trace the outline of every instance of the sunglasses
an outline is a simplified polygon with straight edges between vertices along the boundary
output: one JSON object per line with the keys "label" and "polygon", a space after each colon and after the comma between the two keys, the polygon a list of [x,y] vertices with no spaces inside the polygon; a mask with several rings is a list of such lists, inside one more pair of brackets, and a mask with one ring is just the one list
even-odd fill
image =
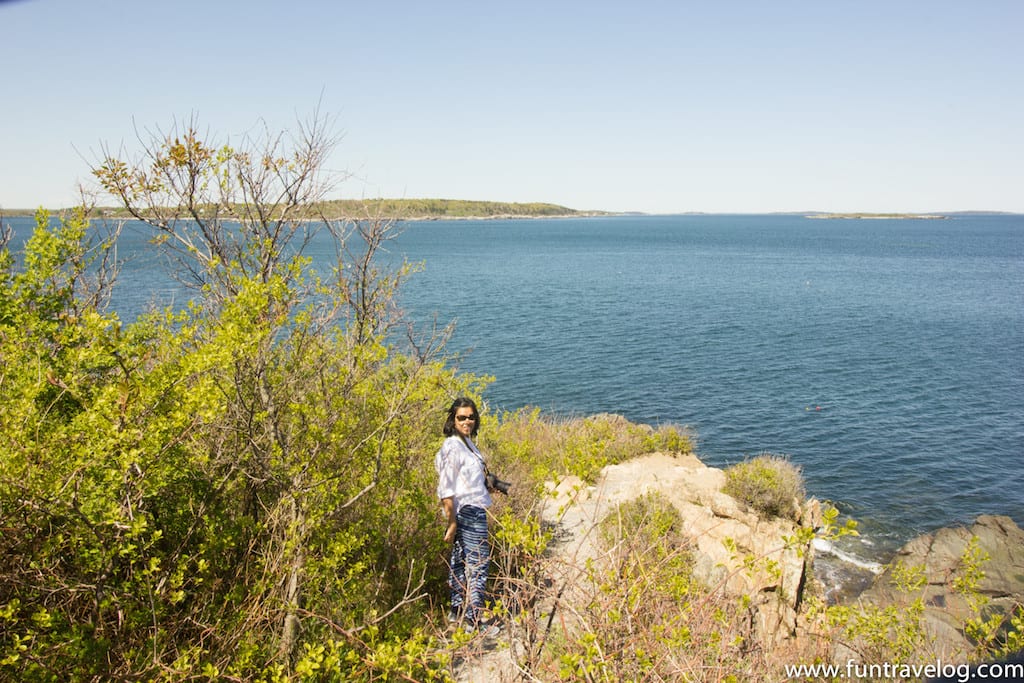
{"label": "sunglasses", "polygon": [[476,421],[476,415],[457,415],[455,418],[458,422],[471,421]]}

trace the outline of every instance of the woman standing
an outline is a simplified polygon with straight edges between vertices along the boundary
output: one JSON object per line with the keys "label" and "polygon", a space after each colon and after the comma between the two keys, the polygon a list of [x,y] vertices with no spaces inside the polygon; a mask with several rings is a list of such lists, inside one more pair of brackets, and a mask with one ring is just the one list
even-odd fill
{"label": "woman standing", "polygon": [[467,630],[481,630],[491,551],[488,537],[487,510],[492,501],[486,483],[486,466],[482,455],[473,441],[480,427],[480,416],[475,404],[470,398],[457,398],[449,408],[443,431],[446,438],[435,458],[435,466],[439,479],[437,494],[441,500],[447,523],[444,540],[453,543],[450,562],[449,581],[451,600],[450,620],[454,622],[464,618]]}

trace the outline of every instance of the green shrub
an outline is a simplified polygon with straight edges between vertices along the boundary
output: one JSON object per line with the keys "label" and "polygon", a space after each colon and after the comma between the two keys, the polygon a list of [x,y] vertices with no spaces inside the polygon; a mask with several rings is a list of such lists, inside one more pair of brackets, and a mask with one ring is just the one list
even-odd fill
{"label": "green shrub", "polygon": [[799,514],[799,508],[805,497],[803,478],[799,466],[793,464],[786,458],[766,453],[726,469],[726,484],[723,491],[762,514],[795,519]]}

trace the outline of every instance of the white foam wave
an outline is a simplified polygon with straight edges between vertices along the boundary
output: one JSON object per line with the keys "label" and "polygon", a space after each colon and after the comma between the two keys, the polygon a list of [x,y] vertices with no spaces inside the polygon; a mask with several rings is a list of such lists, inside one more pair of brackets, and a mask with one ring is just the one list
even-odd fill
{"label": "white foam wave", "polygon": [[815,551],[834,557],[840,560],[871,572],[877,575],[882,573],[885,568],[882,564],[862,559],[855,556],[838,548],[831,542],[825,539],[819,538],[814,538],[813,545]]}

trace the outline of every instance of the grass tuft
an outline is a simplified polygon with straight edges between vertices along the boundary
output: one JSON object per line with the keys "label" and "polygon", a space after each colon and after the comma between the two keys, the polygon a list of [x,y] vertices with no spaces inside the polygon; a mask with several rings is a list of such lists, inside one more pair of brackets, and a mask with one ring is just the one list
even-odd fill
{"label": "grass tuft", "polygon": [[725,469],[726,483],[723,491],[753,509],[763,514],[797,520],[806,495],[801,469],[784,457],[766,453]]}

